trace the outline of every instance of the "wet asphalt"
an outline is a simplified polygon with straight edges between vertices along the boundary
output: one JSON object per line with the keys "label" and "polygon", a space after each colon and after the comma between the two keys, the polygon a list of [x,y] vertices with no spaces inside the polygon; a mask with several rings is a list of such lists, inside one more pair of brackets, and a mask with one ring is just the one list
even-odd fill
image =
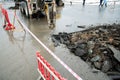
{"label": "wet asphalt", "polygon": [[[47,22],[45,18],[37,19],[39,20],[33,19],[29,20],[25,17],[17,10],[17,15],[20,19],[45,45],[52,50],[55,54],[56,55],[78,74],[84,80],[110,80],[110,78],[105,74],[101,72],[94,69],[91,69],[90,66],[80,59],[80,58],[69,52],[65,45],[61,45],[57,47],[54,47],[54,45],[51,40],[51,35],[53,34],[57,34],[60,32],[67,32],[69,33],[83,30],[92,26],[99,25],[107,24],[120,23],[120,15],[119,17],[120,9],[120,4],[112,5],[110,5],[113,3],[108,4],[108,7],[99,7],[97,3],[97,5],[86,4],[85,6],[82,6],[82,4],[75,4],[69,5],[71,4],[67,4],[62,8],[58,8],[58,12],[56,21],[56,25],[57,26],[52,29],[49,28]],[[2,26],[3,24],[3,18],[1,12],[0,15],[1,18],[0,23],[0,36],[1,34],[0,43],[0,80],[35,80],[39,77],[39,73],[37,71],[36,51],[40,51],[42,56],[64,77],[69,80],[76,80],[73,76],[46,51],[29,33],[24,31],[21,26],[17,21],[16,18],[14,23],[14,19],[14,16],[13,18],[14,11],[12,10],[8,10],[9,14],[10,21],[15,24],[16,30],[12,31],[5,31]],[[13,4],[9,5],[7,4],[3,4],[6,9]],[[85,28],[78,28],[78,26],[85,26]]]}

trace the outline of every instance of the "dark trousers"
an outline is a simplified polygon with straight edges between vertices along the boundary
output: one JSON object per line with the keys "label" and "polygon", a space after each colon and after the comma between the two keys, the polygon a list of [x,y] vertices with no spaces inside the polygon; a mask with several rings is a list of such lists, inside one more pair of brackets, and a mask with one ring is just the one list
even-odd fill
{"label": "dark trousers", "polygon": [[100,0],[100,5],[102,5],[103,0]]}
{"label": "dark trousers", "polygon": [[83,5],[85,5],[85,0],[83,0]]}

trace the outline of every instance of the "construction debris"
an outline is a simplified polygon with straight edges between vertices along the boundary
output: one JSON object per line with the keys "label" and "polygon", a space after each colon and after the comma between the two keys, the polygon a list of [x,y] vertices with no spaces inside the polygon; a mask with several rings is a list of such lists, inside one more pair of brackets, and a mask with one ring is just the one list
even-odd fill
{"label": "construction debris", "polygon": [[[120,60],[119,55],[120,57],[120,25],[118,24],[114,24],[112,25],[103,25],[95,27],[90,28],[86,30],[77,32],[70,33],[66,33],[64,32],[57,35],[52,35],[52,39],[55,44],[65,44],[69,50],[77,56],[78,56],[86,62],[88,63],[88,61],[91,65],[92,66],[97,69],[100,70],[105,73],[114,72],[116,72],[120,74]],[[119,74],[119,79],[120,77],[120,75]],[[118,51],[113,51],[116,50]]]}

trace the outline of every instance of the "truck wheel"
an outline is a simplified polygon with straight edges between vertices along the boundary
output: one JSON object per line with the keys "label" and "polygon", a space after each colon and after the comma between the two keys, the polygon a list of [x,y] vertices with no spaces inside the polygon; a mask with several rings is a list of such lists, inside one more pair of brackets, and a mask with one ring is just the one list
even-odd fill
{"label": "truck wheel", "polygon": [[24,10],[25,10],[25,13],[26,17],[30,18],[28,7],[28,6],[27,2]]}
{"label": "truck wheel", "polygon": [[23,14],[26,15],[25,9],[23,9]]}
{"label": "truck wheel", "polygon": [[22,8],[20,8],[20,12],[25,15],[25,10]]}
{"label": "truck wheel", "polygon": [[28,16],[28,13],[26,7],[25,7],[24,11],[25,9],[25,16]]}
{"label": "truck wheel", "polygon": [[58,0],[58,6],[64,6],[64,4],[62,0]]}
{"label": "truck wheel", "polygon": [[23,15],[23,10],[24,9],[20,8],[20,11]]}
{"label": "truck wheel", "polygon": [[30,17],[28,7],[28,5],[26,1],[22,1],[21,3],[20,1],[20,9],[21,13],[25,15],[25,16],[29,18]]}

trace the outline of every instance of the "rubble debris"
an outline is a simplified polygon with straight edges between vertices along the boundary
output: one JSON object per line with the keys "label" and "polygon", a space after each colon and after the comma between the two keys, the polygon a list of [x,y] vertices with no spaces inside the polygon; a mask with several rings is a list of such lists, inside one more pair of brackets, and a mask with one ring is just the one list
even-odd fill
{"label": "rubble debris", "polygon": [[71,27],[72,25],[71,23],[70,25],[66,25],[66,27]]}
{"label": "rubble debris", "polygon": [[120,51],[109,45],[107,46],[113,51],[115,59],[116,58],[120,63]]}
{"label": "rubble debris", "polygon": [[[120,58],[117,57],[115,52],[114,51],[115,49],[119,51],[119,53],[116,54],[119,55],[120,55],[120,26],[119,24],[115,24],[111,25],[103,25],[95,27],[90,28],[85,30],[71,33],[60,33],[57,35],[53,35],[54,39],[56,39],[59,43],[64,44],[66,45],[69,50],[77,56],[78,56],[85,61],[91,63],[91,65],[95,67],[97,69],[107,74],[108,72],[112,72],[117,71],[115,72],[120,73]],[[109,47],[109,45],[113,47],[114,48],[115,48],[114,50]]]}
{"label": "rubble debris", "polygon": [[79,28],[85,28],[85,26],[76,26]]}
{"label": "rubble debris", "polygon": [[120,73],[119,72],[115,72],[114,71],[110,72],[107,72],[107,73],[112,80],[120,80]]}
{"label": "rubble debris", "polygon": [[60,43],[59,39],[60,41],[60,38],[56,35],[52,35],[52,41],[54,42],[54,46],[57,47]]}

